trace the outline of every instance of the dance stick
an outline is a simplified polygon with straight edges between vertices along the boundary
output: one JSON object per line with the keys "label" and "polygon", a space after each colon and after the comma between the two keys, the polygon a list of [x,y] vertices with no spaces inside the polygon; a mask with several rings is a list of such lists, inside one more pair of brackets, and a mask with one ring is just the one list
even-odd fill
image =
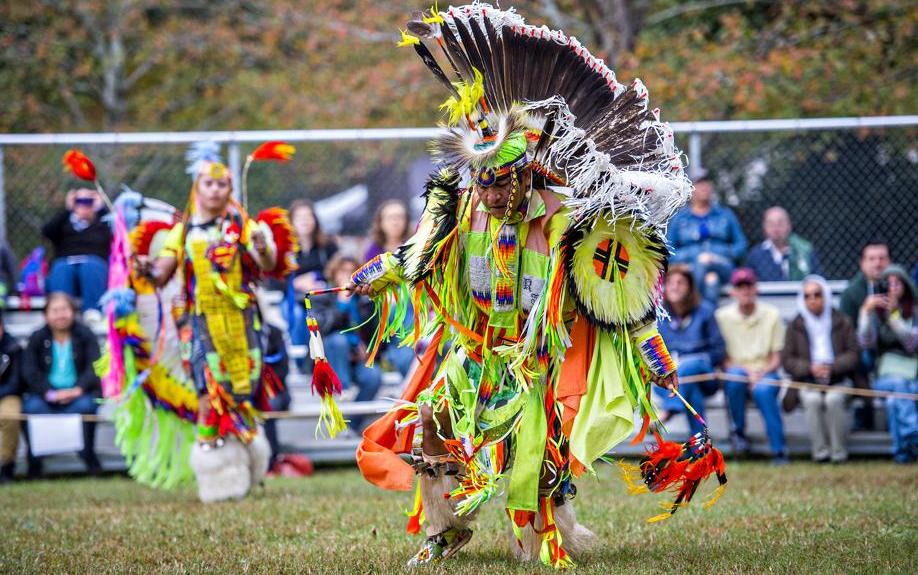
{"label": "dance stick", "polygon": [[334,287],[318,289],[309,291],[305,293],[305,297],[310,297],[332,293],[336,293],[348,290],[350,288],[346,285]]}

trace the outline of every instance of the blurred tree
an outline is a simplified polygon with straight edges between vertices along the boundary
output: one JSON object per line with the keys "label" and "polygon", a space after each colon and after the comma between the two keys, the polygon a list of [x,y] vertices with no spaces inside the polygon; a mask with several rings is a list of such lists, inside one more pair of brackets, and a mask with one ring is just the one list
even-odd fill
{"label": "blurred tree", "polygon": [[[0,131],[298,128],[430,125],[435,118],[435,107],[443,95],[410,50],[395,50],[397,31],[412,10],[422,7],[416,1],[376,2],[368,0],[278,0],[268,3],[245,0],[41,0],[0,4],[0,88],[7,97],[0,112]],[[803,1],[739,0],[533,0],[518,7],[529,20],[565,29],[610,63],[624,83],[639,72],[669,119],[717,119],[915,112],[915,28],[918,4],[886,0]]]}
{"label": "blurred tree", "polygon": [[917,72],[915,28],[918,17],[918,3],[892,0],[792,1],[750,1],[713,0],[704,2],[661,2],[659,9],[648,13],[634,50],[619,61],[618,78],[642,77],[650,90],[654,104],[661,106],[669,120],[700,120],[900,114],[913,113],[918,105],[918,94],[913,88]]}

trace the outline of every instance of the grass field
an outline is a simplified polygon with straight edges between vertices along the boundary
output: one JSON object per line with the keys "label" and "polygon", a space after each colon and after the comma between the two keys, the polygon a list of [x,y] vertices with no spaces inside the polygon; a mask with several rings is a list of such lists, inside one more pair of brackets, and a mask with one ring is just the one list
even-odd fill
{"label": "grass field", "polygon": [[[266,488],[243,502],[203,506],[191,490],[169,493],[144,488],[124,478],[61,480],[21,483],[0,489],[0,568],[7,573],[387,573],[403,571],[404,562],[418,547],[421,538],[405,535],[403,508],[408,506],[410,495],[381,492],[364,483],[354,469],[322,471],[308,480],[272,479]],[[646,524],[643,519],[656,512],[652,498],[628,496],[614,469],[603,467],[598,478],[580,481],[577,505],[582,522],[597,532],[601,545],[590,555],[578,559],[578,573],[918,573],[918,468],[867,462],[840,466],[818,466],[801,462],[780,469],[759,463],[732,463],[727,493],[710,512],[693,505],[663,524]],[[437,573],[484,574],[551,572],[537,564],[520,565],[510,558],[501,506],[493,504],[478,518],[475,538],[454,560],[429,570]]]}

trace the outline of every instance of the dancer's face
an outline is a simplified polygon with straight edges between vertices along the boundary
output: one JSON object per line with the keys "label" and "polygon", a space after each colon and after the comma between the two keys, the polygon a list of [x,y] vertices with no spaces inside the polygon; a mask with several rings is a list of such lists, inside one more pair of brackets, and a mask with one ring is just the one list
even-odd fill
{"label": "dancer's face", "polygon": [[209,165],[204,167],[198,177],[197,184],[197,200],[201,209],[212,213],[219,213],[226,209],[232,190],[229,176],[224,169],[222,175],[218,175],[214,173],[221,170],[212,170]]}
{"label": "dancer's face", "polygon": [[[509,174],[497,179],[493,185],[486,187],[481,186],[476,183],[475,187],[481,200],[492,216],[499,218],[503,218],[507,212],[507,205],[510,200],[512,188],[512,182]],[[515,211],[520,206],[524,199],[525,193],[529,188],[531,180],[531,174],[528,170],[524,170],[521,174],[520,181],[520,189],[513,199],[513,204],[511,207],[511,212]]]}

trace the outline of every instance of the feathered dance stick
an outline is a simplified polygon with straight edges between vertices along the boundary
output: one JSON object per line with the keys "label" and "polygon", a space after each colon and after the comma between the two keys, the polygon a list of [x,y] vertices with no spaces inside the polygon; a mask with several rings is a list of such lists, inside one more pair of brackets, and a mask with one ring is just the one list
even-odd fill
{"label": "feathered dance stick", "polygon": [[[702,505],[706,508],[711,507],[723,493],[727,480],[724,457],[720,451],[712,445],[706,422],[684,397],[674,388],[674,393],[703,427],[701,431],[682,444],[663,440],[657,431],[653,431],[657,441],[656,447],[649,450],[638,466],[618,462],[625,480],[629,487],[629,492],[633,495],[650,492],[658,493],[669,490],[677,494],[674,502],[661,504],[666,511],[648,519],[648,522],[658,522],[669,518],[682,506],[688,505],[700,484],[712,474],[716,474],[719,484],[714,494]],[[643,486],[636,481],[636,474],[640,474]]]}
{"label": "feathered dance stick", "polygon": [[115,210],[111,200],[102,187],[97,178],[96,168],[86,155],[79,150],[74,148],[67,151],[63,157],[63,161],[64,167],[70,171],[74,176],[85,181],[92,182],[111,213],[114,214]]}
{"label": "feathered dance stick", "polygon": [[286,162],[291,159],[296,150],[294,146],[286,142],[280,141],[272,141],[259,145],[253,152],[247,156],[242,175],[242,207],[248,213],[247,175],[249,168],[254,161],[271,161]]}
{"label": "feathered dance stick", "polygon": [[320,396],[321,402],[320,416],[316,431],[317,437],[324,426],[326,435],[332,438],[346,429],[346,423],[334,399],[334,395],[340,395],[342,388],[339,378],[327,360],[321,335],[318,327],[318,323],[311,310],[311,296],[342,291],[347,287],[341,287],[307,292],[304,301],[307,314],[306,320],[309,333],[309,346],[310,356],[313,361],[312,391]]}
{"label": "feathered dance stick", "polygon": [[127,285],[130,272],[129,263],[131,254],[127,231],[121,211],[116,209],[98,180],[95,166],[87,156],[77,149],[70,149],[64,155],[63,164],[74,176],[85,181],[93,182],[98,193],[107,206],[113,219],[113,241],[109,261],[108,289],[99,302],[107,312],[108,320],[107,339],[111,357],[108,364],[108,369],[101,381],[104,397],[117,397],[121,393],[125,377],[125,360],[123,354],[123,339],[115,324],[117,318],[125,315],[133,309],[135,294]]}

